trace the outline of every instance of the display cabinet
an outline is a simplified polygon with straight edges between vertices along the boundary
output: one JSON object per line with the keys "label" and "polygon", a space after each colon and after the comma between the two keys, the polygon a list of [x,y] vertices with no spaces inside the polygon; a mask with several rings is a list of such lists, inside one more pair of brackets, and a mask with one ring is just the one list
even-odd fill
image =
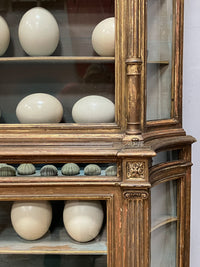
{"label": "display cabinet", "polygon": [[191,158],[191,145],[196,139],[187,135],[182,127],[182,58],[183,26],[183,0],[10,0],[0,2],[0,52],[3,51],[0,60],[0,193],[0,260],[4,266],[34,266],[137,267],[173,267],[189,266]]}

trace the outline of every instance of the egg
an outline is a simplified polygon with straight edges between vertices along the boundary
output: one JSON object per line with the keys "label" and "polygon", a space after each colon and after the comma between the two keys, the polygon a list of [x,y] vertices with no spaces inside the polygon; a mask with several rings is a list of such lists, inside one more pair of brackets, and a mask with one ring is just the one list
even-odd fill
{"label": "egg", "polygon": [[72,114],[73,120],[77,123],[107,123],[114,122],[115,116],[115,106],[112,101],[105,97],[96,95],[91,95],[82,98],[75,103],[72,109]]}
{"label": "egg", "polygon": [[8,25],[4,18],[1,15],[0,17],[0,56],[2,56],[6,51],[9,45],[10,41],[10,33]]}
{"label": "egg", "polygon": [[47,201],[29,201],[25,202],[21,201],[17,201],[13,203],[11,210],[11,219],[12,225],[17,234],[24,239],[29,240],[35,240],[41,238],[48,230],[50,226],[52,219],[52,209],[51,204]]}
{"label": "egg", "polygon": [[18,119],[21,123],[57,123],[61,121],[63,114],[63,108],[61,103],[53,96],[48,94],[42,93],[36,93],[27,96],[20,101],[17,106],[16,111],[16,115]]}
{"label": "egg", "polygon": [[99,233],[102,227],[104,215],[102,206],[100,201],[66,201],[64,208],[63,215],[63,220],[65,228],[69,235],[75,240],[79,242],[87,242],[95,238]]}
{"label": "egg", "polygon": [[98,55],[103,56],[114,56],[115,54],[115,19],[114,17],[110,17],[100,22],[94,29],[92,33],[92,44],[93,48]]}
{"label": "egg", "polygon": [[54,52],[57,47],[59,40],[59,28],[56,20],[52,14],[47,10],[38,6],[27,11],[23,16],[20,21],[18,31],[19,40],[22,47],[27,54],[31,56],[49,56]]}

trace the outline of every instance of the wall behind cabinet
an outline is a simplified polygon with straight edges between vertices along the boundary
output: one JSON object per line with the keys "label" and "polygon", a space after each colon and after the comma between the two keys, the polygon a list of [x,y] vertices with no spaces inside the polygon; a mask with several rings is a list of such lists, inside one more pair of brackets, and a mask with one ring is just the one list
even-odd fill
{"label": "wall behind cabinet", "polygon": [[183,98],[184,96],[183,105],[183,126],[187,133],[187,134],[192,135],[198,140],[193,146],[192,160],[194,165],[192,168],[192,196],[191,219],[191,252],[190,259],[191,267],[195,267],[199,266],[200,258],[200,209],[199,204],[200,200],[199,196],[200,186],[200,18],[199,14],[200,10],[200,0],[185,0],[185,14],[184,37],[184,55],[183,82]]}

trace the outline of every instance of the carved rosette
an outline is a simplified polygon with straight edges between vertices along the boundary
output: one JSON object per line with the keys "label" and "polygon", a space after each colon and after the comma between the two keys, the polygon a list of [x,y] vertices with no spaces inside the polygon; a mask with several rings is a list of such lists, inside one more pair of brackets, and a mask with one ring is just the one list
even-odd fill
{"label": "carved rosette", "polygon": [[144,179],[145,177],[145,162],[127,162],[127,167],[126,165],[127,173],[127,179]]}

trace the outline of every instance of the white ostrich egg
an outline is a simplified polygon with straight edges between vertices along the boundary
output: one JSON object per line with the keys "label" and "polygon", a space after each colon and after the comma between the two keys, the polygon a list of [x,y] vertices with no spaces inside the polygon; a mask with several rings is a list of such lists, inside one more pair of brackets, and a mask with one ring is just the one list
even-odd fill
{"label": "white ostrich egg", "polygon": [[108,98],[96,95],[91,95],[82,98],[75,103],[72,109],[72,114],[73,120],[77,123],[109,123],[114,122],[115,116],[115,106],[112,101],[111,102]]}
{"label": "white ostrich egg", "polygon": [[92,45],[97,54],[101,56],[114,56],[115,54],[115,19],[114,17],[110,17],[100,22],[94,29],[92,35]]}
{"label": "white ostrich egg", "polygon": [[57,47],[59,40],[59,28],[56,20],[52,14],[47,10],[38,6],[27,11],[23,16],[20,21],[18,30],[19,40],[22,47],[27,54],[31,56],[49,56],[54,52]]}
{"label": "white ostrich egg", "polygon": [[52,209],[51,204],[47,201],[29,201],[25,202],[19,201],[17,201],[13,203],[11,210],[11,219],[12,225],[17,234],[24,239],[29,240],[35,240],[41,238],[48,230],[50,226],[52,219]]}
{"label": "white ostrich egg", "polygon": [[20,123],[57,123],[61,121],[63,114],[63,109],[62,105],[58,99],[53,96],[49,94],[41,93],[36,93],[27,96],[20,101],[17,106],[16,111],[16,115]]}
{"label": "white ostrich egg", "polygon": [[0,56],[2,56],[6,51],[9,45],[10,41],[10,33],[9,28],[6,21],[5,20],[1,15],[0,18]]}
{"label": "white ostrich egg", "polygon": [[75,240],[79,242],[87,242],[95,238],[99,233],[102,227],[104,215],[102,206],[100,201],[66,201],[64,208],[63,215],[63,219],[65,228],[69,235]]}

